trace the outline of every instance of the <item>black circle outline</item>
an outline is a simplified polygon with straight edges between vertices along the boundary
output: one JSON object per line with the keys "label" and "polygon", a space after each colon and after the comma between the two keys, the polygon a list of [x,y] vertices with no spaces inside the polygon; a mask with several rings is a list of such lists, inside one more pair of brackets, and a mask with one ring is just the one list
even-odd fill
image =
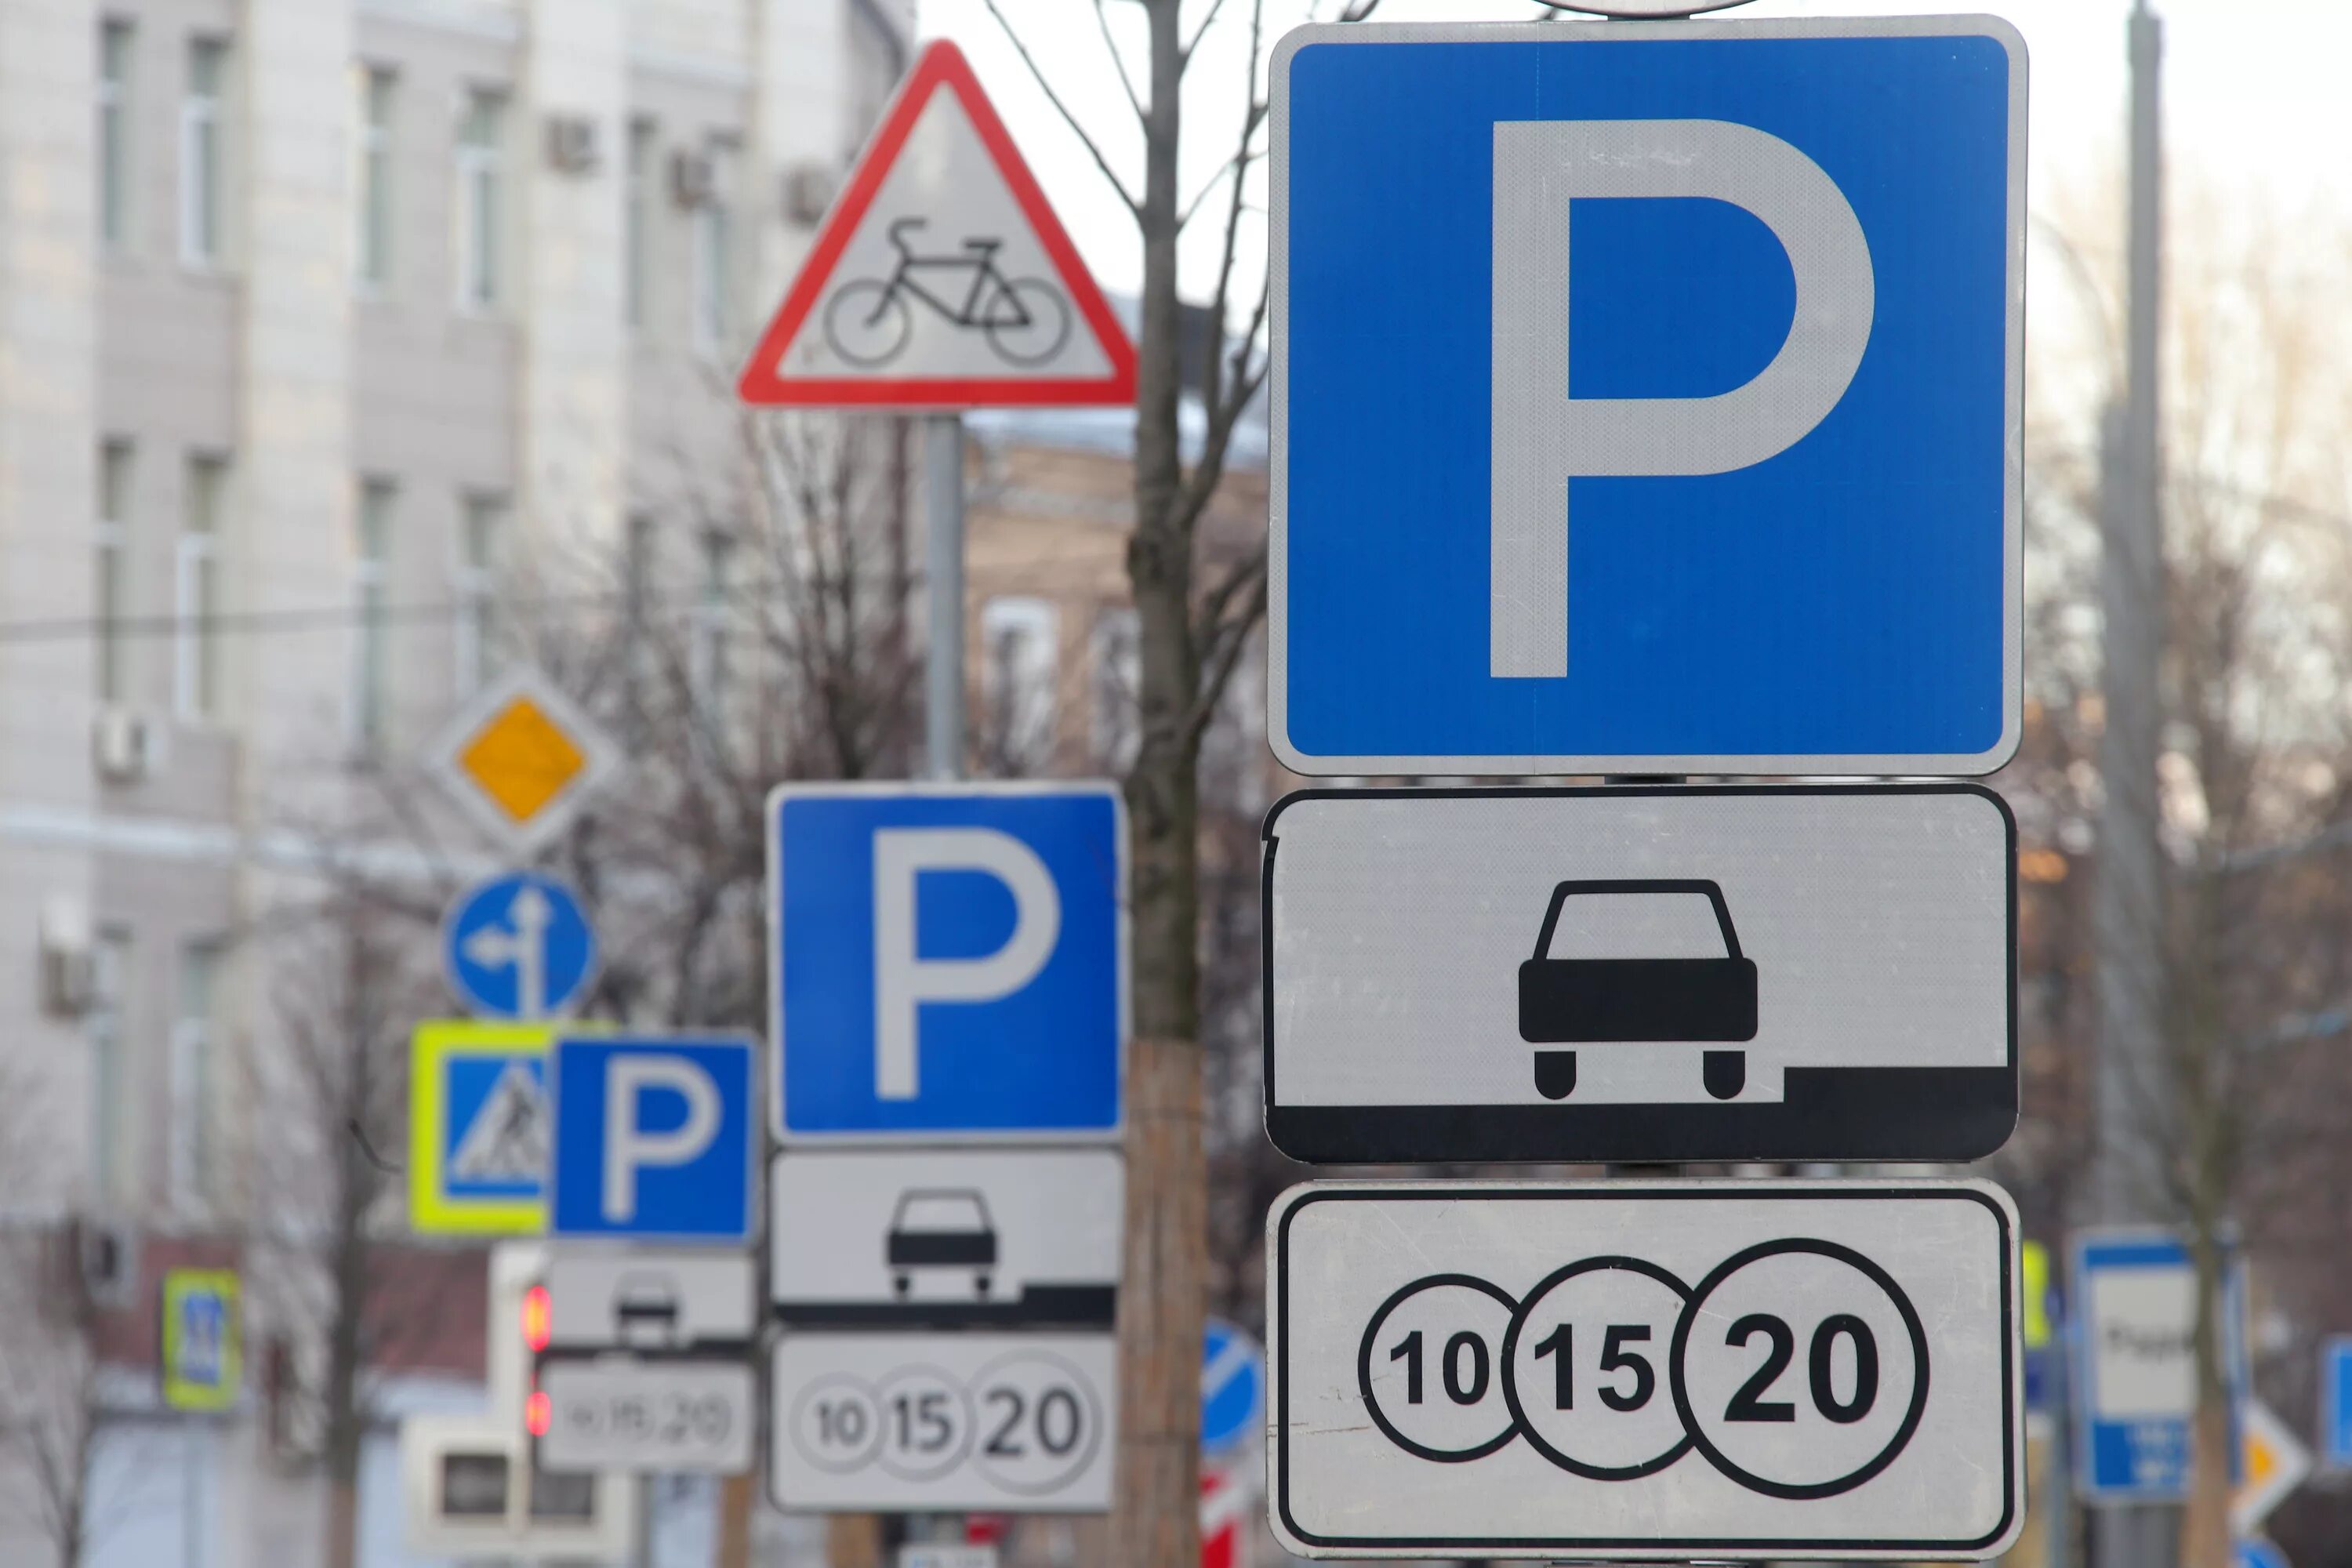
{"label": "black circle outline", "polygon": [[[1907,1446],[1923,1417],[1929,1384],[1929,1360],[1924,1327],[1908,1297],[1884,1268],[1854,1250],[1836,1243],[1812,1238],[1789,1238],[1757,1244],[1723,1261],[1696,1287],[1676,1325],[1669,1357],[1670,1384],[1678,1416],[1700,1453],[1723,1474],[1756,1492],[1783,1500],[1808,1500],[1835,1496],[1855,1489],[1881,1473]],[[1909,1405],[1893,1437],[1872,1460],[1849,1474],[1822,1483],[1790,1485],[1755,1476],[1733,1462],[1706,1436],[1696,1421],[1688,1394],[1685,1363],[1690,1331],[1706,1299],[1732,1274],[1752,1262],[1790,1253],[1827,1257],[1853,1268],[1880,1287],[1897,1308],[1915,1352],[1915,1386]]]}
{"label": "black circle outline", "polygon": [[916,1484],[939,1480],[970,1459],[978,1425],[969,1385],[935,1364],[924,1362],[900,1365],[874,1383],[878,1424],[887,1431],[887,1416],[886,1391],[918,1375],[929,1375],[953,1394],[964,1415],[963,1430],[951,1456],[937,1468],[917,1470],[912,1467],[900,1468],[890,1459],[887,1443],[877,1444],[873,1462],[896,1479]]}
{"label": "black circle outline", "polygon": [[1371,1354],[1381,1328],[1391,1311],[1407,1299],[1423,1289],[1444,1286],[1468,1287],[1502,1303],[1510,1313],[1517,1314],[1517,1303],[1507,1291],[1478,1277],[1459,1273],[1440,1273],[1411,1281],[1391,1294],[1374,1313],[1360,1342],[1358,1361],[1360,1393],[1374,1423],[1390,1440],[1418,1458],[1440,1463],[1462,1463],[1482,1458],[1506,1446],[1521,1433],[1515,1413],[1500,1436],[1467,1450],[1444,1450],[1423,1446],[1403,1436],[1383,1414],[1371,1387]]}
{"label": "black circle outline", "polygon": [[[882,1442],[884,1423],[879,1399],[874,1384],[850,1373],[833,1372],[824,1374],[801,1390],[785,1422],[794,1449],[816,1469],[831,1475],[851,1475],[873,1463]],[[863,1396],[873,1415],[872,1434],[857,1454],[837,1464],[820,1458],[803,1440],[801,1428],[811,1401],[824,1390],[844,1386]]]}
{"label": "black circle outline", "polygon": [[1537,1453],[1557,1467],[1587,1479],[1610,1481],[1636,1479],[1671,1467],[1691,1450],[1693,1442],[1688,1421],[1678,1404],[1675,1413],[1684,1428],[1681,1440],[1663,1456],[1633,1467],[1604,1467],[1579,1461],[1559,1451],[1540,1436],[1525,1414],[1515,1376],[1515,1357],[1519,1339],[1534,1304],[1562,1282],[1583,1273],[1603,1268],[1638,1273],[1668,1286],[1682,1300],[1686,1315],[1692,1289],[1670,1271],[1643,1259],[1620,1255],[1583,1258],[1557,1269],[1532,1288],[1516,1309],[1503,1341],[1501,1377],[1506,1402],[1518,1431]]}
{"label": "black circle outline", "polygon": [[969,1462],[985,1477],[1006,1490],[1025,1497],[1048,1496],[1069,1486],[1095,1462],[1106,1427],[1101,1398],[1088,1376],[1067,1360],[1053,1352],[1020,1348],[1007,1351],[984,1365],[971,1380],[966,1394],[972,1405],[984,1401],[990,1378],[1003,1375],[1005,1368],[1022,1362],[1041,1364],[1065,1377],[1085,1401],[1086,1439],[1077,1464],[1045,1483],[1017,1483],[1003,1478],[999,1465],[987,1455],[986,1446],[978,1444],[976,1416]]}

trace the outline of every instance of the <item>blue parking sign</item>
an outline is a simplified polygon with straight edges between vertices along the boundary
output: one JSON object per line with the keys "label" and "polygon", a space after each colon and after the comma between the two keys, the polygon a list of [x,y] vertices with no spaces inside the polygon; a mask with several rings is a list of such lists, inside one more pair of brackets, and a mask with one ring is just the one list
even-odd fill
{"label": "blue parking sign", "polygon": [[1304,773],[1987,773],[2013,752],[2019,732],[2026,57],[2017,33],[1990,18],[1833,19],[1556,26],[1307,26],[1286,35],[1272,63],[1273,349],[1269,736],[1285,763]]}
{"label": "blue parking sign", "polygon": [[925,784],[782,785],[769,802],[777,1136],[781,1138],[919,1138],[942,1134],[1111,1139],[1122,1129],[1121,1077],[1127,1006],[1126,830],[1116,786],[1091,784]]}
{"label": "blue parking sign", "polygon": [[711,1243],[740,1242],[751,1237],[757,1130],[755,1047],[740,1037],[603,1035],[559,1037],[551,1050],[550,1088],[555,1132],[549,1184],[549,1233],[558,1237],[598,1237]]}

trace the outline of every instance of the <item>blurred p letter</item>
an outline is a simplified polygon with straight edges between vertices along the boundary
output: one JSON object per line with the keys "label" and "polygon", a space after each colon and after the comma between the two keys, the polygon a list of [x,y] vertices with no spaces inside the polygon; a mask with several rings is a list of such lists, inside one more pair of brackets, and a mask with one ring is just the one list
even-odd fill
{"label": "blurred p letter", "polygon": [[[1684,476],[1725,473],[1762,462],[1798,442],[1834,409],[1854,376],[1872,331],[1875,286],[1868,245],[1854,210],[1827,173],[1794,145],[1753,127],[1711,120],[1498,121],[1493,128],[1490,508],[1490,676],[1554,678],[1567,674],[1568,480],[1576,476]],[[1787,337],[1774,359],[1748,383],[1717,395],[1686,398],[1574,398],[1570,384],[1570,203],[1579,198],[1702,198],[1731,203],[1760,219],[1785,247],[1795,279],[1795,310]]]}
{"label": "blurred p letter", "polygon": [[[988,828],[879,829],[874,836],[876,1093],[881,1100],[915,1099],[919,1090],[919,1009],[925,1002],[985,1002],[1003,998],[1029,984],[1043,968],[1059,939],[1060,899],[1050,871],[1032,848],[1009,834]],[[924,871],[971,871],[993,876],[1012,894],[1015,911],[1013,931],[997,952],[980,958],[923,959],[918,953],[918,879]]]}

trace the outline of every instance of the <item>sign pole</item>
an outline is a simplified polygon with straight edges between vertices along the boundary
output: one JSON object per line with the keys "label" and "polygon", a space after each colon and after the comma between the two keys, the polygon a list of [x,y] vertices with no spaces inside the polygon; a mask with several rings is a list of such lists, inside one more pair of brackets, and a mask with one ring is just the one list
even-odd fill
{"label": "sign pole", "polygon": [[925,510],[927,520],[928,641],[926,706],[926,752],[929,775],[949,781],[961,776],[964,732],[964,540],[963,429],[961,415],[944,412],[924,417]]}

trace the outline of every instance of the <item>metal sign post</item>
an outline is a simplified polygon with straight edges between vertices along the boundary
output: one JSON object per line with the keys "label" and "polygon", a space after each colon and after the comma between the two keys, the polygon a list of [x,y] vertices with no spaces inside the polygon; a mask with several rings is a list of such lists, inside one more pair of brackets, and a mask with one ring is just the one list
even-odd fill
{"label": "metal sign post", "polygon": [[928,647],[926,675],[926,755],[929,777],[941,781],[961,777],[965,731],[964,527],[963,426],[960,414],[931,415],[924,419],[925,512],[927,522]]}

